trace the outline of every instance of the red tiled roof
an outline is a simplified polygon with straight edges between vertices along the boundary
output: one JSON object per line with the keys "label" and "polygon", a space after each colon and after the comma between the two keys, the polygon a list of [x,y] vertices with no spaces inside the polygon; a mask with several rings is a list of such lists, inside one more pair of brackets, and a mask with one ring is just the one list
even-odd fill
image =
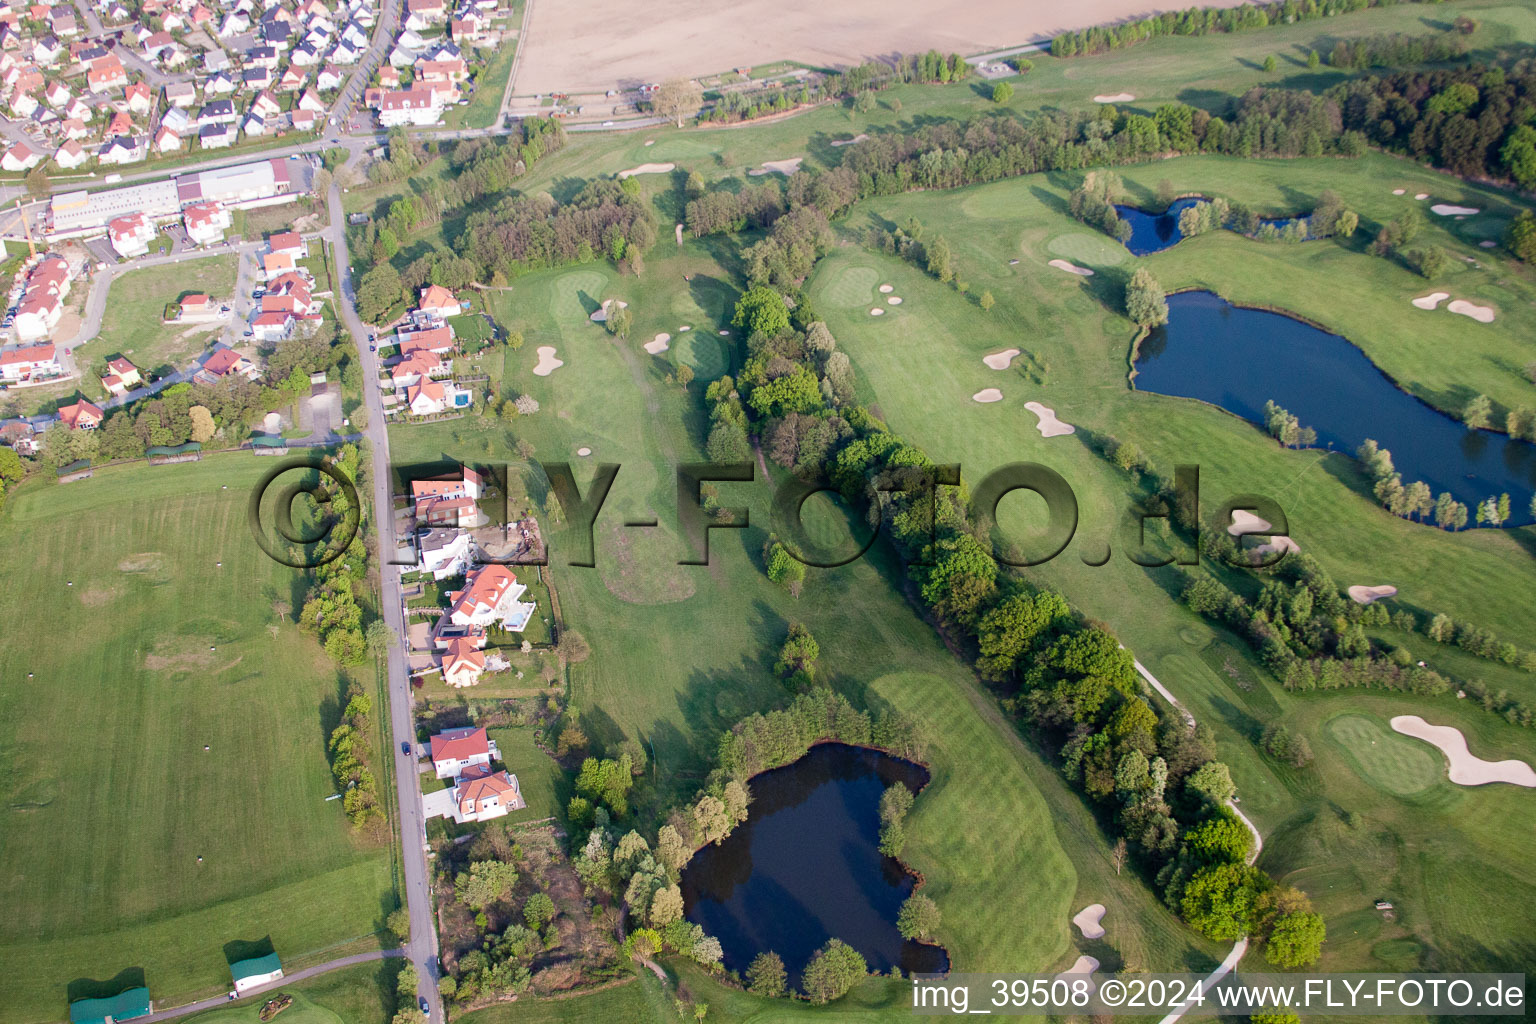
{"label": "red tiled roof", "polygon": [[489,742],[485,729],[464,727],[445,731],[430,737],[431,754],[433,761],[450,760],[464,761],[479,755],[489,755]]}

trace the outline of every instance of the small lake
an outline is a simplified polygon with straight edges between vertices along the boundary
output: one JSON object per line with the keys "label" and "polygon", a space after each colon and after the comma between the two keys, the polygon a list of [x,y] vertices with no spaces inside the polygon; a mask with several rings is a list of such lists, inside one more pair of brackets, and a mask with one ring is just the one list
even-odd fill
{"label": "small lake", "polygon": [[835,743],[815,745],[801,760],[752,778],[750,817],[719,845],[706,846],[685,866],[681,881],[686,917],[722,942],[725,968],[744,972],[757,953],[772,950],[782,958],[793,986],[810,957],[830,938],[839,938],[864,956],[871,971],[947,972],[949,960],[943,948],[903,940],[896,928],[898,910],[917,880],[878,849],[879,799],[887,787],[899,781],[916,793],[927,783],[929,773],[918,765],[874,751]]}
{"label": "small lake", "polygon": [[1233,306],[1211,292],[1197,291],[1168,296],[1170,321],[1142,341],[1136,363],[1136,389],[1204,400],[1262,426],[1265,401],[1272,399],[1318,433],[1318,445],[1350,453],[1368,436],[1390,451],[1405,484],[1423,479],[1436,495],[1447,490],[1473,512],[1478,502],[1507,491],[1511,496],[1511,526],[1531,522],[1527,507],[1536,482],[1536,445],[1486,430],[1472,430],[1399,388],[1347,339],[1281,314]]}
{"label": "small lake", "polygon": [[[1115,207],[1120,217],[1130,225],[1132,232],[1125,245],[1133,255],[1144,256],[1167,249],[1178,243],[1183,237],[1179,227],[1179,218],[1182,211],[1206,200],[1198,196],[1179,199],[1172,203],[1163,213],[1155,214],[1127,205],[1119,205]],[[1293,220],[1299,218],[1261,218],[1260,223],[1271,223],[1282,229]]]}

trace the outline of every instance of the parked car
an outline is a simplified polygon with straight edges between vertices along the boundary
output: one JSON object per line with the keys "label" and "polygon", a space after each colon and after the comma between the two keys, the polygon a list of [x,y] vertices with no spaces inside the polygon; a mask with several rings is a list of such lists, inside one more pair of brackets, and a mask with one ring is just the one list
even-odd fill
{"label": "parked car", "polygon": [[411,754],[411,745],[409,741],[402,741],[401,745],[402,753],[407,755]]}
{"label": "parked car", "polygon": [[425,997],[419,997],[419,1004],[422,1014],[429,1014],[430,1010],[428,1002]]}

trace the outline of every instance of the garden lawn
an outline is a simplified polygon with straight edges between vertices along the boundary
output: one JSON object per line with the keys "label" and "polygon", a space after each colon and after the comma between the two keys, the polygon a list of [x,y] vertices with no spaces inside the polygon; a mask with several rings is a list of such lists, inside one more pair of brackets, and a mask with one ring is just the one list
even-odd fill
{"label": "garden lawn", "polygon": [[66,984],[78,978],[109,978],[128,967],[142,967],[155,1001],[169,1005],[222,990],[229,983],[224,943],[269,937],[287,965],[329,959],[335,949],[376,948],[382,919],[395,906],[387,832],[372,840],[354,836],[341,810],[324,751],[347,680],[291,622],[306,585],[298,573],[269,561],[253,542],[246,521],[246,496],[267,465],[232,454],[170,467],[123,466],[66,487],[37,480],[11,496],[3,521],[10,553],[0,611],[8,625],[0,655],[0,776],[7,826],[0,830],[0,860],[11,866],[0,883],[0,956],[9,966],[0,985],[0,1017],[25,1023],[63,1017]]}

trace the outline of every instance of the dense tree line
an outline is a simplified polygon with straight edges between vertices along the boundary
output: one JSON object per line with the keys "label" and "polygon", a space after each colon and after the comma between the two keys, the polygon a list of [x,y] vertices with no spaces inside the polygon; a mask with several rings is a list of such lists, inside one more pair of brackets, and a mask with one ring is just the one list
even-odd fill
{"label": "dense tree line", "polygon": [[963,81],[969,75],[969,65],[959,54],[943,55],[934,49],[924,53],[900,55],[893,61],[871,61],[808,83],[796,83],[753,90],[723,92],[712,99],[709,109],[700,114],[700,120],[717,123],[729,123],[787,111],[796,107],[829,100],[851,99],[863,113],[873,108],[875,92],[894,85],[906,83],[948,83]]}
{"label": "dense tree line", "polygon": [[1069,57],[1103,52],[1166,36],[1197,36],[1218,33],[1228,33],[1319,19],[1397,2],[1393,0],[1283,0],[1270,3],[1252,3],[1228,8],[1192,7],[1183,11],[1172,11],[1122,23],[1060,33],[1052,39],[1051,52],[1056,57]]}
{"label": "dense tree line", "polygon": [[[1424,665],[1406,647],[1371,637],[1367,629],[1390,630],[1460,647],[1471,654],[1536,672],[1536,652],[1522,649],[1484,629],[1437,614],[1424,623],[1406,608],[1393,612],[1383,600],[1364,606],[1347,599],[1331,578],[1312,557],[1293,551],[1255,580],[1244,577],[1258,591],[1249,597],[1236,592],[1215,573],[1199,569],[1188,571],[1180,597],[1193,611],[1225,624],[1246,639],[1262,661],[1290,691],[1352,687],[1382,688],[1428,696],[1442,695],[1456,686],[1476,698],[1481,706],[1512,723],[1528,727],[1536,720],[1536,709],[1503,691],[1491,692],[1480,680],[1458,681]],[[1231,565],[1240,564],[1230,538],[1222,535],[1206,553]]]}
{"label": "dense tree line", "polygon": [[1508,69],[1476,63],[1455,69],[1413,70],[1355,79],[1333,87],[1325,95],[1338,109],[1344,131],[1359,133],[1374,144],[1468,177],[1509,179],[1526,188],[1536,186],[1536,131],[1527,124],[1529,110],[1536,106],[1536,62],[1525,58]]}
{"label": "dense tree line", "polygon": [[341,722],[332,731],[328,746],[333,776],[343,792],[343,806],[354,827],[361,828],[384,815],[379,803],[376,776],[371,765],[375,753],[370,739],[372,702],[357,682],[349,684]]}

